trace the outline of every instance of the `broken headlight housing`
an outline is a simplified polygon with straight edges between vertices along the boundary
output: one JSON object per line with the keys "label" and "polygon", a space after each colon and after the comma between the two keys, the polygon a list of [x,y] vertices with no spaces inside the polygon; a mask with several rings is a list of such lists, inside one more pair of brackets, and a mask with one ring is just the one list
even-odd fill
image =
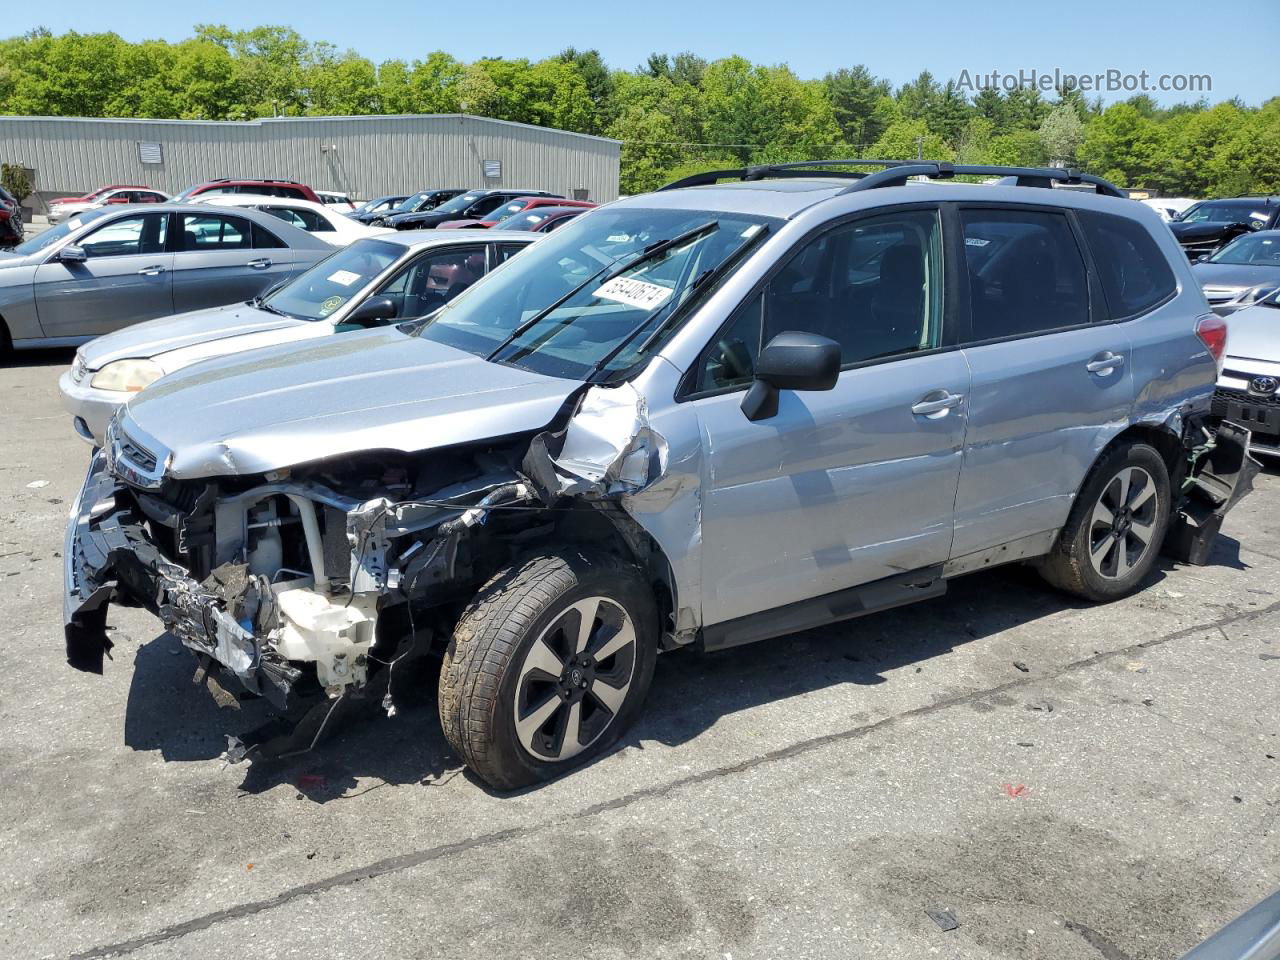
{"label": "broken headlight housing", "polygon": [[119,392],[138,392],[162,376],[165,372],[155,361],[142,358],[117,360],[109,363],[93,374],[90,384],[91,388]]}

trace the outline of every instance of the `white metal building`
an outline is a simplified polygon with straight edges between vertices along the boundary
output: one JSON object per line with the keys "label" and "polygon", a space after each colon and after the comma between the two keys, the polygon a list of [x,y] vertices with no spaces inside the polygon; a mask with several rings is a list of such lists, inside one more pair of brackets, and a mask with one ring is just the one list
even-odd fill
{"label": "white metal building", "polygon": [[[218,177],[295,179],[316,189],[342,190],[362,199],[429,188],[523,187],[604,202],[618,197],[620,142],[612,139],[462,114],[259,119],[249,122],[28,117],[0,117],[0,162],[19,164],[33,170],[35,191],[40,199],[79,194],[101,185],[116,183],[149,186],[173,194],[193,184]],[[25,205],[39,209],[41,205],[34,196]]]}

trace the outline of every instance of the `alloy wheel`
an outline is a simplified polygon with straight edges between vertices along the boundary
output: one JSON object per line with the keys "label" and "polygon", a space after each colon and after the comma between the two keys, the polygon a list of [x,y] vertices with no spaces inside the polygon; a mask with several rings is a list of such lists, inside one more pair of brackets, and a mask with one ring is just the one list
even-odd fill
{"label": "alloy wheel", "polygon": [[516,687],[515,726],[518,741],[527,752],[542,761],[564,761],[586,749],[606,731],[623,707],[635,673],[637,645],[635,628],[628,613],[620,604],[603,596],[580,599],[561,612],[541,633],[524,657]]}
{"label": "alloy wheel", "polygon": [[1143,467],[1130,466],[1124,468],[1104,487],[1093,509],[1089,531],[1089,557],[1091,565],[1100,576],[1113,580],[1125,577],[1144,559],[1152,547],[1160,505],[1154,479]]}

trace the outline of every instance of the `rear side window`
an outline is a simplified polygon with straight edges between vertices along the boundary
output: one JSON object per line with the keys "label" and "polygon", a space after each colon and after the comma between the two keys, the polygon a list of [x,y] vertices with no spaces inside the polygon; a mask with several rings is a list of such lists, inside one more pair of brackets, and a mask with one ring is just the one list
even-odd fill
{"label": "rear side window", "polygon": [[183,251],[220,251],[251,248],[250,222],[238,217],[186,213],[181,215],[182,227],[178,250]]}
{"label": "rear side window", "polygon": [[1125,319],[1145,313],[1168,299],[1176,291],[1176,279],[1164,255],[1155,241],[1141,224],[1123,217],[1080,210],[1078,216],[1094,259],[1105,298],[1112,318]]}
{"label": "rear side window", "polygon": [[252,231],[253,247],[256,249],[273,249],[284,248],[288,246],[270,231],[255,222],[252,226]]}
{"label": "rear side window", "polygon": [[1089,323],[1089,291],[1085,265],[1067,217],[1058,213],[1011,209],[998,210],[972,209],[962,211],[966,260],[972,310],[971,341],[977,342],[1008,337],[1031,335]]}

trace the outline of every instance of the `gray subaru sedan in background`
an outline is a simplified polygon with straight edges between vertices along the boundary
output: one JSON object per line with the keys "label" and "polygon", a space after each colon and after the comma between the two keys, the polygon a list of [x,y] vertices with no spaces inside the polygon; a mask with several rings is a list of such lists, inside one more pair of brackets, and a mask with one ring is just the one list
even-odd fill
{"label": "gray subaru sedan in background", "polygon": [[171,205],[165,204],[88,210],[32,237],[0,257],[0,354],[16,349],[74,345],[138,322],[171,314],[251,299],[332,252],[332,246],[306,232],[261,211],[213,209],[206,205]]}

